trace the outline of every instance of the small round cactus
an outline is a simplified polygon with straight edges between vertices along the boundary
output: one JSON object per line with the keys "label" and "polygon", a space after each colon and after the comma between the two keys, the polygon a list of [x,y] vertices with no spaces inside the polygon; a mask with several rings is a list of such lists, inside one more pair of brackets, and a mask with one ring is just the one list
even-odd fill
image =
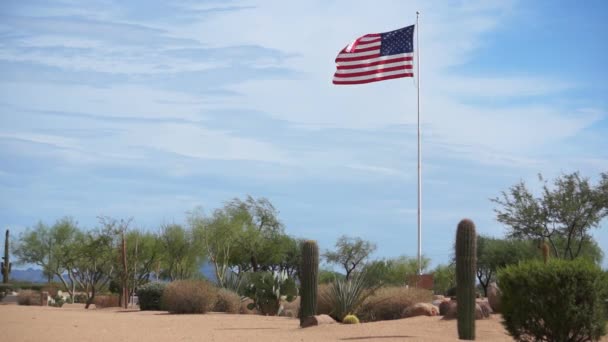
{"label": "small round cactus", "polygon": [[344,317],[342,321],[343,324],[358,324],[360,323],[358,317],[352,314],[349,314]]}

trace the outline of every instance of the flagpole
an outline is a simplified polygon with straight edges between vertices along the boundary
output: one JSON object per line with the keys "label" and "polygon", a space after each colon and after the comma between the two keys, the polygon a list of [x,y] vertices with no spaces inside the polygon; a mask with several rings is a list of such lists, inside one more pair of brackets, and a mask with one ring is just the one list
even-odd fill
{"label": "flagpole", "polygon": [[422,276],[422,254],[421,241],[422,243],[421,234],[421,208],[422,194],[421,171],[421,139],[420,116],[420,60],[419,37],[419,17],[420,13],[418,10],[416,13],[416,58],[417,92],[417,130],[418,146],[417,144],[418,152],[418,163],[417,167],[418,173],[418,203],[417,218],[418,240],[418,274]]}

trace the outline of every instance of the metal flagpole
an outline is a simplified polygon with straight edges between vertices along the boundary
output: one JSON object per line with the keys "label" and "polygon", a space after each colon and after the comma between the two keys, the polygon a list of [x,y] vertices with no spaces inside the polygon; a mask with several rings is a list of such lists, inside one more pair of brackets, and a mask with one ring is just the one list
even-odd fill
{"label": "metal flagpole", "polygon": [[416,32],[416,64],[417,86],[417,126],[418,148],[418,203],[417,218],[418,240],[418,274],[422,276],[422,264],[421,231],[421,207],[422,195],[421,172],[421,140],[420,117],[420,60],[419,37],[419,18],[420,12],[416,11],[416,24],[415,28]]}

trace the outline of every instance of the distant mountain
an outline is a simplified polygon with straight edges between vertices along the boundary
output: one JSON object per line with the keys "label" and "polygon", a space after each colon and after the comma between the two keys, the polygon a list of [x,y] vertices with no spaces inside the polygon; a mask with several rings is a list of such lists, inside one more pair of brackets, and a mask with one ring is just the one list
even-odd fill
{"label": "distant mountain", "polygon": [[21,281],[37,283],[46,283],[47,279],[44,275],[41,269],[29,268],[25,270],[16,269],[12,269],[10,275],[10,279],[16,281]]}
{"label": "distant mountain", "polygon": [[[41,269],[28,268],[24,270],[16,269],[11,269],[10,279],[17,281],[21,281],[37,283],[46,283],[47,279],[44,275]],[[200,272],[209,280],[215,282],[216,280],[215,272],[212,264],[206,263],[200,268]]]}

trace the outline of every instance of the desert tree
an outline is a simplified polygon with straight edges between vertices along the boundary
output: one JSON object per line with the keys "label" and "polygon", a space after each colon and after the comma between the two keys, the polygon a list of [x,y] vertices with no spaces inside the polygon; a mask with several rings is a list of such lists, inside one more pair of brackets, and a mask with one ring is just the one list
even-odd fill
{"label": "desert tree", "polygon": [[346,280],[350,279],[352,273],[359,268],[361,268],[370,255],[376,250],[376,245],[370,241],[366,241],[358,237],[351,237],[343,235],[335,242],[335,250],[324,252],[324,258],[326,259],[327,263],[340,265],[345,270]]}

